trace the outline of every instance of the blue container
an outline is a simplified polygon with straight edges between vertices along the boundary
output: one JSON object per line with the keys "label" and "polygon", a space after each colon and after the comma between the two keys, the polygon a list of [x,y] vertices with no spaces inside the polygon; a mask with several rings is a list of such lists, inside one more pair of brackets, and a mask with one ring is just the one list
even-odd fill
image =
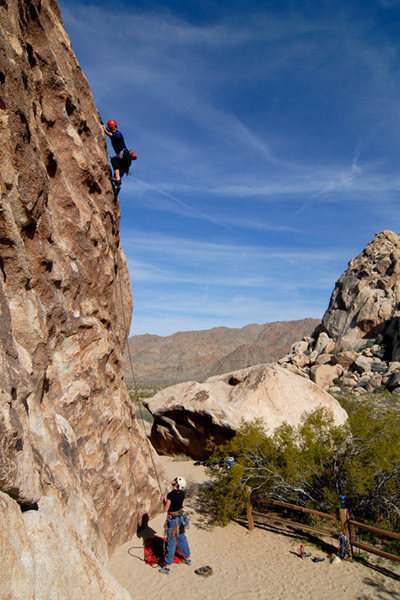
{"label": "blue container", "polygon": [[345,507],[346,509],[346,497],[344,496],[340,496],[340,508],[344,509]]}
{"label": "blue container", "polygon": [[231,466],[234,464],[235,460],[233,457],[228,457],[225,461],[225,463],[228,469],[231,469]]}

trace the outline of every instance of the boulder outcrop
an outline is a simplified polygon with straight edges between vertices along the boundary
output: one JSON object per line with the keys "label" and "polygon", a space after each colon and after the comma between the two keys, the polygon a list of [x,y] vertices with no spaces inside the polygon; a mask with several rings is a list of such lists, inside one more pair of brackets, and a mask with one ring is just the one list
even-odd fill
{"label": "boulder outcrop", "polygon": [[120,366],[129,326],[132,304],[128,272],[119,237],[119,207],[111,191],[104,132],[87,82],[75,58],[55,0],[16,0],[0,3],[1,46],[0,51],[1,202],[0,213],[0,497],[1,512],[0,545],[3,550],[0,568],[0,594],[1,598],[46,600],[51,598],[124,599],[129,596],[106,571],[108,551],[132,535],[143,516],[159,508],[160,494],[150,449],[134,415]]}
{"label": "boulder outcrop", "polygon": [[[379,334],[388,335],[392,345],[394,340],[390,334],[389,327],[393,320],[400,317],[400,237],[393,232],[387,230],[376,234],[374,238],[359,255],[350,261],[348,268],[336,283],[328,308],[322,320],[321,332],[325,332],[335,343],[335,350],[339,351],[359,348],[369,339],[374,338]],[[394,359],[393,348],[390,348],[392,361]]]}
{"label": "boulder outcrop", "polygon": [[335,399],[306,378],[290,372],[275,364],[257,366],[210,378],[203,383],[189,382],[178,384],[160,391],[152,398],[146,401],[146,405],[153,415],[154,419],[151,435],[151,441],[160,454],[175,454],[184,453],[200,460],[207,456],[205,442],[212,435],[218,444],[233,436],[243,420],[250,421],[256,418],[262,418],[267,431],[271,432],[284,422],[294,425],[299,423],[304,413],[322,407],[331,411],[337,424],[343,424],[348,416]]}
{"label": "boulder outcrop", "polygon": [[362,394],[386,389],[392,392],[400,393],[400,288],[400,237],[391,231],[384,231],[377,234],[360,255],[350,261],[348,269],[339,279],[332,294],[329,306],[322,320],[321,326],[312,335],[293,345],[289,354],[277,361],[280,365],[308,376],[322,388],[338,393],[344,390],[351,390],[357,394]]}

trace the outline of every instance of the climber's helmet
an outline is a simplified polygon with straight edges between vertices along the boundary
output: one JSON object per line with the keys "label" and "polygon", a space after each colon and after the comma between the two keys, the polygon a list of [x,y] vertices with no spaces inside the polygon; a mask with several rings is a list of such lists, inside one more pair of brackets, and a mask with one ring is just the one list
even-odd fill
{"label": "climber's helmet", "polygon": [[179,490],[185,490],[186,486],[186,482],[185,478],[184,478],[180,476],[176,477],[175,480],[174,480]]}
{"label": "climber's helmet", "polygon": [[117,123],[114,119],[110,119],[107,121],[107,125],[110,131],[111,130],[114,128],[117,129]]}

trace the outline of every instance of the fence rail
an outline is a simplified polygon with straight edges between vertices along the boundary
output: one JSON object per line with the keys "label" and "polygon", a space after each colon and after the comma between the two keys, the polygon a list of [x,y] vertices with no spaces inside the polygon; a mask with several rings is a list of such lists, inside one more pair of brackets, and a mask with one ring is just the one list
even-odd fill
{"label": "fence rail", "polygon": [[359,528],[367,530],[375,533],[379,535],[386,536],[395,539],[400,540],[400,534],[382,529],[372,526],[350,519],[348,521],[349,525]]}
{"label": "fence rail", "polygon": [[[266,504],[278,506],[292,510],[309,514],[333,521],[337,524],[340,524],[341,532],[347,534],[351,547],[351,553],[353,553],[353,547],[387,558],[393,561],[400,562],[400,556],[386,552],[377,548],[367,545],[356,540],[356,530],[357,528],[369,531],[378,535],[400,540],[400,534],[382,529],[353,520],[349,518],[348,508],[339,508],[339,517],[335,515],[304,507],[267,498],[257,498],[257,504]],[[247,517],[248,529],[252,530],[254,527],[253,515],[263,516],[285,524],[291,527],[327,536],[336,537],[336,535],[322,529],[300,523],[278,516],[274,513],[267,514],[253,509],[251,498],[251,489],[247,488],[248,495],[247,510]]]}
{"label": "fence rail", "polygon": [[314,509],[310,509],[306,507],[302,507],[297,505],[286,503],[272,499],[257,499],[257,502],[266,503],[287,508],[314,515],[329,519],[334,521],[339,522],[339,518],[337,516],[322,512]]}
{"label": "fence rail", "polygon": [[265,517],[275,522],[284,524],[294,529],[300,529],[300,530],[321,535],[333,537],[337,537],[337,532],[334,534],[330,531],[325,530],[301,523],[295,522],[286,518],[282,518],[275,513],[271,513],[267,515],[265,513],[253,511],[253,515]]}

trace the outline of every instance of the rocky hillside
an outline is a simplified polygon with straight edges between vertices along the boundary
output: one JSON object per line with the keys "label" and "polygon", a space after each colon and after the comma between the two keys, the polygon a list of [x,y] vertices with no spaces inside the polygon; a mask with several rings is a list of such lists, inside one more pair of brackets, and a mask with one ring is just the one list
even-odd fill
{"label": "rocky hillside", "polygon": [[124,312],[129,318],[132,305],[128,273],[119,238],[119,208],[110,189],[106,145],[101,124],[88,84],[74,56],[56,0],[0,1],[1,46],[0,51],[1,200],[0,211],[0,496],[1,598],[46,600],[51,598],[120,599],[129,597],[106,571],[108,551],[134,534],[141,518],[159,508],[160,497],[148,445],[135,419],[119,365],[127,335],[122,318]]}
{"label": "rocky hillside", "polygon": [[312,337],[307,337],[292,346],[289,354],[278,361],[283,366],[310,378],[322,388],[337,393],[350,390],[356,394],[386,390],[400,394],[400,237],[391,231],[384,231],[377,234],[362,252],[350,262],[348,268],[336,284],[327,310],[320,326]]}
{"label": "rocky hillside", "polygon": [[[252,324],[239,329],[220,327],[209,330],[181,332],[165,337],[153,335],[138,335],[128,339],[136,377],[139,380],[166,381],[181,381],[194,380],[201,381],[211,376],[239,369],[257,364],[275,361],[286,354],[294,342],[304,336],[310,335],[321,322],[315,319],[306,319],[295,321],[286,321],[263,324]],[[125,352],[123,365],[125,376],[128,381],[132,378],[127,352]]]}

